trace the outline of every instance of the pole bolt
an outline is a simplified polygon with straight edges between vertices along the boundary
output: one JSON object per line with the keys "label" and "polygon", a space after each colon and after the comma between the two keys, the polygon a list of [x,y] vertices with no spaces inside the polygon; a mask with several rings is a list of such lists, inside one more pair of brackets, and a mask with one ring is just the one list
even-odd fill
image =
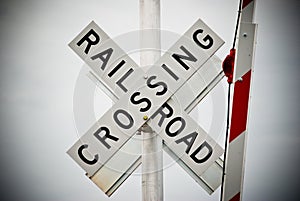
{"label": "pole bolt", "polygon": [[147,120],[148,118],[148,116],[146,114],[144,117],[143,115],[143,120]]}

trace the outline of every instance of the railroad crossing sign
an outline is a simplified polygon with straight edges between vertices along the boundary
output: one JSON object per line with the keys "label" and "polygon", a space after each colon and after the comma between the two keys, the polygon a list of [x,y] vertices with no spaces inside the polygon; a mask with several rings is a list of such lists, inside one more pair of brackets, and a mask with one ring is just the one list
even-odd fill
{"label": "railroad crossing sign", "polygon": [[[200,77],[197,90],[204,92],[213,87],[222,76],[217,71],[217,75],[208,70],[208,76],[199,76],[202,69],[208,69],[209,59],[224,43],[203,21],[198,20],[159,60],[156,64],[145,73],[127,56],[123,57],[124,53],[94,22],[90,23],[69,45],[91,68],[104,86],[111,91],[116,101],[115,105],[104,115],[68,150],[68,154],[83,168],[92,179],[99,174],[99,170],[115,156],[121,148],[130,143],[130,139],[142,125],[147,124],[163,139],[169,154],[178,159],[180,164],[187,169],[189,174],[202,180],[201,176],[215,163],[224,151],[187,113],[188,109],[192,107],[187,97],[181,99],[176,97],[183,97],[184,89]],[[194,98],[190,101],[195,105]],[[187,106],[182,109],[182,105]]]}

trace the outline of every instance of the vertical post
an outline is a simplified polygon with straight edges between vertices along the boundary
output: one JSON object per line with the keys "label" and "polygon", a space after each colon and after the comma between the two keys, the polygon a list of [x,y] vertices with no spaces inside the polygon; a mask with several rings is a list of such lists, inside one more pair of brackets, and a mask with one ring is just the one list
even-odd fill
{"label": "vertical post", "polygon": [[[142,187],[143,201],[163,201],[163,187],[162,156],[162,141],[155,132],[154,133],[150,127],[145,124],[142,128],[143,142],[142,165]],[[161,54],[160,49],[161,49],[160,34],[160,0],[140,0],[140,30],[141,35],[140,42],[141,51],[140,56],[140,63],[142,67],[147,68],[151,66],[160,58]]]}
{"label": "vertical post", "polygon": [[256,24],[253,24],[253,19],[255,7],[255,0],[243,0],[242,9],[242,17],[240,22],[239,37],[236,66],[234,72],[234,86],[230,132],[228,142],[229,142],[226,161],[224,183],[224,188],[221,201],[238,201],[242,200],[242,196],[244,173],[244,167],[247,133],[247,124],[249,111],[248,106],[250,99],[251,76],[252,72],[256,39]]}

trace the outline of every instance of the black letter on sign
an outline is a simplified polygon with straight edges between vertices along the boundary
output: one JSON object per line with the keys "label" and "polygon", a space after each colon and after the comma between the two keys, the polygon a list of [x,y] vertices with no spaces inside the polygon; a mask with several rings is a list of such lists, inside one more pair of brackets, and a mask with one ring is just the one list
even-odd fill
{"label": "black letter on sign", "polygon": [[90,165],[92,165],[96,163],[97,163],[97,162],[99,158],[98,154],[95,155],[93,160],[90,160],[86,158],[83,154],[83,150],[89,147],[88,146],[87,144],[83,144],[85,145],[81,145],[78,150],[78,154],[80,159],[86,163]]}
{"label": "black letter on sign", "polygon": [[173,72],[171,70],[166,64],[162,64],[162,66],[161,67],[169,73],[175,80],[176,81],[180,78]]}
{"label": "black letter on sign", "polygon": [[198,134],[197,132],[192,132],[194,133],[191,133],[175,141],[178,144],[182,142],[184,142],[187,146],[186,151],[184,151],[188,154],[194,142],[195,141]]}
{"label": "black letter on sign", "polygon": [[[88,43],[84,51],[87,55],[92,45],[96,45],[100,40],[100,38],[98,34],[92,29],[81,39],[81,40],[77,42],[77,46],[81,46],[84,41],[87,41]],[[92,34],[95,38],[95,39],[93,42],[90,38],[90,37]]]}
{"label": "black letter on sign", "polygon": [[[161,114],[161,117],[158,123],[158,124],[161,128],[161,126],[165,118],[168,118],[172,116],[173,114],[173,109],[165,102],[151,117],[151,119],[153,119],[159,114]],[[164,108],[168,109],[168,113],[166,113],[162,110],[166,109]]]}
{"label": "black letter on sign", "polygon": [[[196,163],[203,163],[207,161],[211,156],[213,151],[211,146],[205,141],[205,142],[198,147],[190,156]],[[199,159],[195,156],[204,148],[206,147],[208,150],[208,152],[206,156],[201,159]]]}
{"label": "black letter on sign", "polygon": [[123,60],[118,64],[117,65],[108,75],[110,77],[111,77],[123,66],[126,62]]}
{"label": "black letter on sign", "polygon": [[141,112],[145,112],[149,110],[151,107],[151,101],[147,98],[143,98],[136,100],[134,99],[135,97],[140,95],[140,92],[136,92],[133,94],[132,95],[130,99],[132,103],[136,105],[144,102],[148,105],[145,106],[147,107],[141,108],[140,109]]}
{"label": "black letter on sign", "polygon": [[[127,112],[124,110],[120,109],[118,110],[114,113],[113,117],[116,123],[122,128],[126,129],[130,129],[133,125],[134,121],[131,115]],[[127,125],[120,121],[118,117],[119,117],[119,114],[123,114],[129,121]]]}
{"label": "black letter on sign", "polygon": [[124,80],[128,77],[129,77],[130,74],[134,72],[135,71],[131,68],[115,83],[125,92],[127,92],[128,91],[126,87],[122,84]]}
{"label": "black letter on sign", "polygon": [[184,53],[188,55],[188,56],[176,54],[175,53],[171,56],[187,70],[189,69],[189,66],[185,63],[182,61],[182,59],[195,62],[197,61],[197,58],[192,55],[184,46],[180,46],[180,49],[184,51]]}
{"label": "black letter on sign", "polygon": [[147,86],[150,88],[155,88],[161,86],[163,87],[163,90],[156,93],[156,95],[164,95],[167,91],[168,88],[167,87],[166,83],[162,82],[158,82],[154,84],[151,84],[151,81],[155,79],[156,79],[157,76],[152,76],[148,78],[147,82]]}
{"label": "black letter on sign", "polygon": [[[110,130],[106,127],[100,127],[94,134],[95,137],[108,149],[112,148],[111,147],[105,140],[108,138],[114,141],[118,141],[120,139],[114,136],[110,135]],[[105,133],[103,137],[102,137],[99,135],[103,130]]]}
{"label": "black letter on sign", "polygon": [[[185,127],[186,123],[184,119],[180,117],[176,117],[172,119],[167,125],[165,129],[166,134],[171,137],[174,137],[180,133]],[[178,131],[170,132],[170,128],[176,121],[181,122],[181,124],[179,128],[176,130]]]}
{"label": "black letter on sign", "polygon": [[197,36],[199,33],[203,33],[203,30],[201,29],[199,29],[195,31],[193,35],[193,39],[197,44],[199,46],[204,49],[208,49],[212,47],[213,43],[213,38],[211,36],[207,35],[203,38],[203,41],[206,42],[208,41],[208,44],[206,45],[204,45],[201,43],[200,42],[197,37]]}
{"label": "black letter on sign", "polygon": [[[105,50],[104,51],[97,54],[91,57],[92,60],[98,59],[98,58],[103,62],[100,68],[103,70],[104,70],[107,64],[107,63],[111,56],[113,52],[113,50],[114,49],[110,48]],[[106,55],[105,57],[103,56]]]}

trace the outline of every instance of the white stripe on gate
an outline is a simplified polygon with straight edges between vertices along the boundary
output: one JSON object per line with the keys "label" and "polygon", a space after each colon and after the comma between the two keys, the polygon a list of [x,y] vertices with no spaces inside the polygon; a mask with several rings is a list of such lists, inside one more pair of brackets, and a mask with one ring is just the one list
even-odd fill
{"label": "white stripe on gate", "polygon": [[[234,195],[238,194],[242,185],[243,170],[244,162],[244,147],[246,143],[245,134],[246,131],[242,133],[231,142],[229,143],[228,150],[228,154],[227,156],[228,162],[226,174],[226,180],[225,197],[224,195],[226,201],[231,199]],[[234,162],[234,165],[229,162],[230,161]]]}

